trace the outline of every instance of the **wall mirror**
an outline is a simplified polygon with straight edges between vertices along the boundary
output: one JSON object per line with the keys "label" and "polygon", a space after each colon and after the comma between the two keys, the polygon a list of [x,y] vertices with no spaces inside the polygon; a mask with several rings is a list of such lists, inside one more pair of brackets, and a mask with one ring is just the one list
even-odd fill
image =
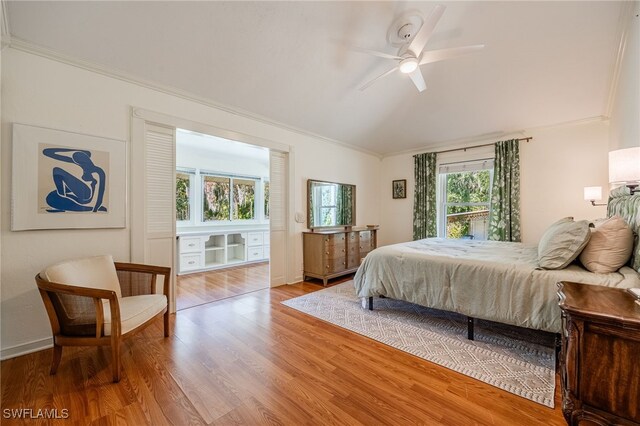
{"label": "wall mirror", "polygon": [[356,189],[354,185],[308,179],[307,183],[308,205],[308,226],[310,229],[326,227],[355,226]]}

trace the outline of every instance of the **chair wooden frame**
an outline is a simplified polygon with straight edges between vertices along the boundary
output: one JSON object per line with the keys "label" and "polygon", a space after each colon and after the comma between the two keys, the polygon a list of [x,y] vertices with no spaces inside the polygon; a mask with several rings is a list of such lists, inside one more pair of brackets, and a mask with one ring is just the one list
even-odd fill
{"label": "chair wooden frame", "polygon": [[[171,332],[170,327],[168,304],[169,300],[169,285],[171,268],[167,267],[128,263],[113,262],[117,271],[151,274],[151,293],[156,287],[156,279],[158,275],[163,276],[163,293],[167,298],[167,307],[157,315],[135,328],[123,334],[121,328],[121,319],[119,301],[115,291],[67,285],[48,281],[37,274],[35,279],[49,318],[52,330],[54,347],[50,374],[55,375],[61,360],[63,346],[111,346],[111,354],[113,382],[119,382],[121,366],[120,359],[120,348],[122,340],[143,329],[162,314],[164,318],[164,336],[169,337]],[[53,304],[48,292],[86,297],[94,299],[96,315],[96,330],[95,337],[81,336],[69,336],[62,334],[60,322]],[[104,315],[102,307],[102,298],[109,301],[111,317],[111,336],[104,336]]]}

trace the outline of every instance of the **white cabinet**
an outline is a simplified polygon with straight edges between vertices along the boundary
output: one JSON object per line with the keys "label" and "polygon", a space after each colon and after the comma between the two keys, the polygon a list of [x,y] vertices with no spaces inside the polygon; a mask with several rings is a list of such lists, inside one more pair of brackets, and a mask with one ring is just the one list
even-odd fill
{"label": "white cabinet", "polygon": [[258,246],[256,247],[249,247],[248,250],[248,254],[247,259],[250,261],[259,260],[264,258],[263,253],[263,248],[262,246]]}
{"label": "white cabinet", "polygon": [[263,233],[263,255],[264,259],[269,259],[270,257],[270,235],[268,231],[264,232]]}
{"label": "white cabinet", "polygon": [[202,267],[202,256],[199,252],[194,254],[180,254],[180,271],[187,271],[201,269]]}
{"label": "white cabinet", "polygon": [[180,238],[179,243],[179,250],[180,254],[179,259],[179,267],[180,271],[188,271],[201,269],[203,267],[202,238],[199,236],[188,237]]}
{"label": "white cabinet", "polygon": [[202,238],[199,236],[191,236],[187,237],[181,237],[179,241],[180,241],[180,253],[184,253],[199,252],[202,250]]}
{"label": "white cabinet", "polygon": [[262,246],[263,244],[263,233],[261,232],[249,232],[248,235],[248,245],[251,246]]}
{"label": "white cabinet", "polygon": [[262,261],[269,258],[269,232],[261,230],[251,230],[247,231],[221,231],[184,235],[178,236],[178,260],[179,274],[222,268],[250,262]]}

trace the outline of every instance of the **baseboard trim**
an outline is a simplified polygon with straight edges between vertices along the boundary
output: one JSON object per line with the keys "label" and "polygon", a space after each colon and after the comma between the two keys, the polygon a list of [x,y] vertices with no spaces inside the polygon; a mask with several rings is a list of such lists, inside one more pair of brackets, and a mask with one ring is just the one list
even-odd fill
{"label": "baseboard trim", "polygon": [[48,337],[2,349],[0,352],[0,360],[4,360],[28,354],[50,348],[53,346],[53,341],[52,337]]}

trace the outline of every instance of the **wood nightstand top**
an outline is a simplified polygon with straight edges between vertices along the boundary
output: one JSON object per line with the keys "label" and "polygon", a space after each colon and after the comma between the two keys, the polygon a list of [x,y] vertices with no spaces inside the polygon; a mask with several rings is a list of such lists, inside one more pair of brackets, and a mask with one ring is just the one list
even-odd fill
{"label": "wood nightstand top", "polygon": [[640,329],[640,306],[635,302],[635,298],[625,289],[614,288],[569,282],[558,283],[558,294],[560,298],[560,308],[573,314],[599,318],[603,321],[613,323],[627,327]]}

